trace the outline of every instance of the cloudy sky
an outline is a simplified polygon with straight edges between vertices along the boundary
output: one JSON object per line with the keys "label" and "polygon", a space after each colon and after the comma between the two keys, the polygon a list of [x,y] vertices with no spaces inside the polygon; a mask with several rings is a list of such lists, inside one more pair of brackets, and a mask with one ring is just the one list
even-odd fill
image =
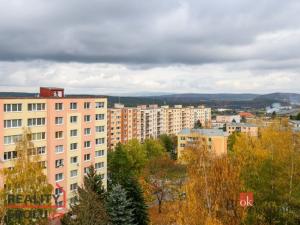
{"label": "cloudy sky", "polygon": [[54,86],[65,87],[69,93],[125,94],[147,92],[178,92],[219,93],[228,92],[239,93],[246,92],[250,93],[287,92],[300,92],[300,0],[286,0],[282,1],[266,0],[255,1],[249,0],[119,0],[0,0],[0,91],[37,91],[39,86]]}

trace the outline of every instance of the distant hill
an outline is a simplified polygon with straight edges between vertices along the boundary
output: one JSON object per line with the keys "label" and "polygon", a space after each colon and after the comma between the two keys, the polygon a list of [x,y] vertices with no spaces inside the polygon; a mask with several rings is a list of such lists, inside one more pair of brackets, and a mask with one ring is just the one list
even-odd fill
{"label": "distant hill", "polygon": [[0,98],[3,97],[32,97],[37,95],[37,93],[33,93],[19,92],[0,92]]}
{"label": "distant hill", "polygon": [[[249,109],[253,108],[256,109],[260,109],[270,105],[275,102],[278,102],[286,105],[289,104],[300,104],[300,94],[290,93],[274,93],[261,95],[257,94],[230,94],[226,93],[212,94],[200,94],[189,93],[185,94],[174,94],[151,96],[130,96],[126,97],[108,96],[108,100],[110,108],[115,103],[121,102],[127,106],[134,106],[144,104],[172,105],[181,104],[186,106],[189,105],[194,105],[204,104],[210,107],[217,108]],[[0,92],[0,97],[32,97],[38,95],[35,93],[13,92]]]}
{"label": "distant hill", "polygon": [[292,93],[270,93],[272,94],[267,94],[258,96],[254,99],[257,100],[271,100],[275,101],[288,103],[291,104],[295,104],[300,105],[300,94]]}

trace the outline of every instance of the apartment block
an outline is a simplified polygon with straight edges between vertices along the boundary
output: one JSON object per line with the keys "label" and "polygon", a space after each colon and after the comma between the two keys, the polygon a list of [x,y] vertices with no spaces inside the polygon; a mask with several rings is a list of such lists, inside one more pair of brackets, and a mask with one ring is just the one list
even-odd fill
{"label": "apartment block", "polygon": [[236,123],[240,123],[241,119],[241,116],[239,115],[219,115],[217,116],[216,117],[216,122],[219,123],[230,123],[234,122]]}
{"label": "apartment block", "polygon": [[250,136],[257,137],[258,135],[258,130],[259,130],[258,126],[254,124],[244,123],[230,123],[226,124],[226,131],[230,134],[235,133],[233,132],[244,133]]}
{"label": "apartment block", "polygon": [[141,137],[141,141],[143,141],[148,138],[156,138],[165,132],[164,126],[164,122],[163,109],[158,107],[158,105],[153,105],[145,106],[147,105],[142,105],[137,107],[139,111],[140,115],[140,121],[141,127],[140,131]]}
{"label": "apartment block", "polygon": [[203,106],[196,107],[194,110],[194,118],[195,122],[199,121],[201,123],[202,127],[209,128],[211,127],[211,108],[206,108],[206,107],[202,105]]}
{"label": "apartment block", "polygon": [[14,161],[17,157],[17,152],[15,152],[16,143],[21,136],[24,128],[29,128],[32,133],[32,141],[34,145],[34,150],[32,154],[38,154],[45,167],[44,171],[47,176],[49,182],[54,186],[58,184],[66,191],[68,202],[73,200],[73,193],[76,188],[82,184],[84,175],[89,167],[92,163],[103,178],[104,185],[106,185],[107,179],[107,98],[102,96],[65,96],[62,88],[40,88],[40,94],[35,97],[14,97],[0,98],[0,169],[14,167]]}
{"label": "apartment block", "polygon": [[114,108],[108,108],[108,118],[107,123],[108,129],[108,138],[107,136],[108,149],[114,149],[118,143],[126,143],[132,139],[136,139],[140,140],[141,138],[140,130],[141,124],[141,120],[140,115],[141,117],[140,109],[138,108],[125,107],[123,104],[115,104]]}
{"label": "apartment block", "polygon": [[125,143],[129,140],[135,138],[141,141],[143,141],[148,138],[156,138],[162,134],[175,135],[185,128],[194,128],[195,124],[198,120],[205,126],[210,126],[211,122],[211,109],[201,106],[196,108],[192,107],[184,107],[181,105],[175,105],[173,108],[167,105],[159,107],[158,105],[142,105],[132,108],[125,107],[121,104],[117,104],[112,108],[108,109],[108,148],[113,150],[117,143]]}
{"label": "apartment block", "polygon": [[213,152],[217,155],[227,154],[227,147],[228,133],[223,131],[219,129],[183,129],[177,136],[178,140],[178,144],[177,148],[178,158],[181,158],[186,148],[196,146],[194,145],[199,145],[204,144],[207,146],[208,150]]}

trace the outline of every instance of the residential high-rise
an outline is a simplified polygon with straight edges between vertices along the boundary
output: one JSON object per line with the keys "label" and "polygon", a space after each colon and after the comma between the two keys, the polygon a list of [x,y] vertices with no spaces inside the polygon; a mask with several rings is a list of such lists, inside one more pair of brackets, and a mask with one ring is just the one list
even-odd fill
{"label": "residential high-rise", "polygon": [[203,106],[196,107],[194,110],[194,116],[195,124],[198,120],[200,122],[203,127],[210,128],[211,126],[211,108],[206,108],[206,107],[202,105]]}
{"label": "residential high-rise", "polygon": [[47,176],[49,182],[54,186],[58,184],[66,191],[68,202],[72,201],[74,190],[82,184],[84,175],[87,171],[89,167],[92,163],[103,178],[104,185],[106,185],[107,173],[107,98],[102,96],[65,96],[62,88],[40,88],[40,92],[39,96],[33,97],[0,97],[0,169],[14,166],[14,161],[17,157],[17,152],[15,152],[16,143],[20,138],[24,128],[29,128],[32,134],[32,140],[34,147],[32,154],[38,154],[45,167],[44,171]]}
{"label": "residential high-rise", "polygon": [[114,149],[119,142],[122,143],[127,143],[129,139],[130,140],[132,139],[136,139],[140,140],[141,139],[140,134],[140,111],[138,108],[124,107],[124,105],[120,104],[115,104],[114,108],[109,108],[108,111],[108,137],[107,141],[108,145],[108,149]]}
{"label": "residential high-rise", "polygon": [[141,130],[140,128],[141,134],[141,141],[143,141],[148,138],[156,138],[160,135],[164,133],[163,110],[156,105],[150,105],[147,107],[146,105],[142,105],[137,107],[139,109],[141,125]]}

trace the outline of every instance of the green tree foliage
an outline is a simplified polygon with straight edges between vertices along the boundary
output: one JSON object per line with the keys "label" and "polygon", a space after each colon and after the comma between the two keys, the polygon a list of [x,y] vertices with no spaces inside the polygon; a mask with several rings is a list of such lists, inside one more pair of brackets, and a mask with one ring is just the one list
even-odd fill
{"label": "green tree foliage", "polygon": [[[43,172],[43,167],[40,161],[40,157],[31,155],[35,149],[33,144],[31,140],[32,139],[30,129],[24,129],[21,140],[17,143],[16,148],[18,159],[14,162],[14,166],[10,169],[4,169],[0,172],[5,183],[5,188],[1,192],[1,202],[6,202],[8,194],[15,196],[20,195],[23,199],[27,196],[34,196],[51,195],[53,190],[53,186],[48,183],[46,175]],[[4,224],[11,225],[32,225],[39,224],[39,225],[47,223],[48,219],[48,215],[51,211],[50,209],[43,212],[40,211],[42,214],[35,217],[28,217],[22,216],[14,218],[9,215],[14,215],[18,211],[20,214],[27,213],[27,215],[38,211],[35,209],[25,208],[15,209],[5,208],[9,206],[4,205],[4,215],[7,215],[1,220],[6,219],[7,222]],[[51,204],[49,200],[49,202],[40,203],[38,204],[46,206]],[[19,204],[9,203],[12,204],[17,205]]]}
{"label": "green tree foliage", "polygon": [[126,190],[120,185],[116,184],[117,185],[113,185],[107,196],[107,209],[110,219],[110,223],[113,225],[133,225],[134,223],[134,219],[131,199],[128,198]]}
{"label": "green tree foliage", "polygon": [[129,206],[133,211],[133,216],[134,220],[133,223],[137,225],[148,225],[149,223],[148,208],[146,203],[145,200],[143,191],[138,181],[134,178],[130,178],[124,182],[123,186],[124,188],[127,192],[127,197],[131,199],[131,205]]}
{"label": "green tree foliage", "polygon": [[299,135],[292,132],[288,127],[279,124],[263,129],[259,138],[252,138],[245,135],[237,136],[236,143],[233,148],[234,154],[233,156],[238,158],[241,164],[242,172],[241,178],[246,187],[244,191],[254,192],[255,202],[255,207],[248,210],[248,215],[245,223],[250,225],[255,224],[300,224],[300,162]]}
{"label": "green tree foliage", "polygon": [[77,195],[78,201],[73,205],[71,205],[71,210],[62,220],[63,225],[108,225],[108,217],[105,205],[105,192],[103,188],[101,176],[97,174],[93,166],[90,166],[88,174],[84,178],[84,187],[78,187]]}
{"label": "green tree foliage", "polygon": [[233,151],[234,144],[236,143],[236,140],[239,135],[239,134],[238,132],[234,132],[230,135],[229,135],[227,143],[228,149],[230,152]]}
{"label": "green tree foliage", "polygon": [[165,149],[161,142],[158,141],[153,139],[146,139],[143,145],[145,148],[147,159],[148,160],[150,160],[161,156],[165,153]]}
{"label": "green tree foliage", "polygon": [[300,120],[300,113],[298,113],[295,119],[298,120]]}
{"label": "green tree foliage", "polygon": [[170,155],[172,159],[177,159],[176,153],[177,141],[177,137],[173,135],[170,135],[164,134],[160,136],[159,135],[159,139],[161,143],[167,152],[169,152]]}
{"label": "green tree foliage", "polygon": [[202,122],[201,124],[200,120],[197,120],[194,126],[194,129],[201,129],[202,127]]}

